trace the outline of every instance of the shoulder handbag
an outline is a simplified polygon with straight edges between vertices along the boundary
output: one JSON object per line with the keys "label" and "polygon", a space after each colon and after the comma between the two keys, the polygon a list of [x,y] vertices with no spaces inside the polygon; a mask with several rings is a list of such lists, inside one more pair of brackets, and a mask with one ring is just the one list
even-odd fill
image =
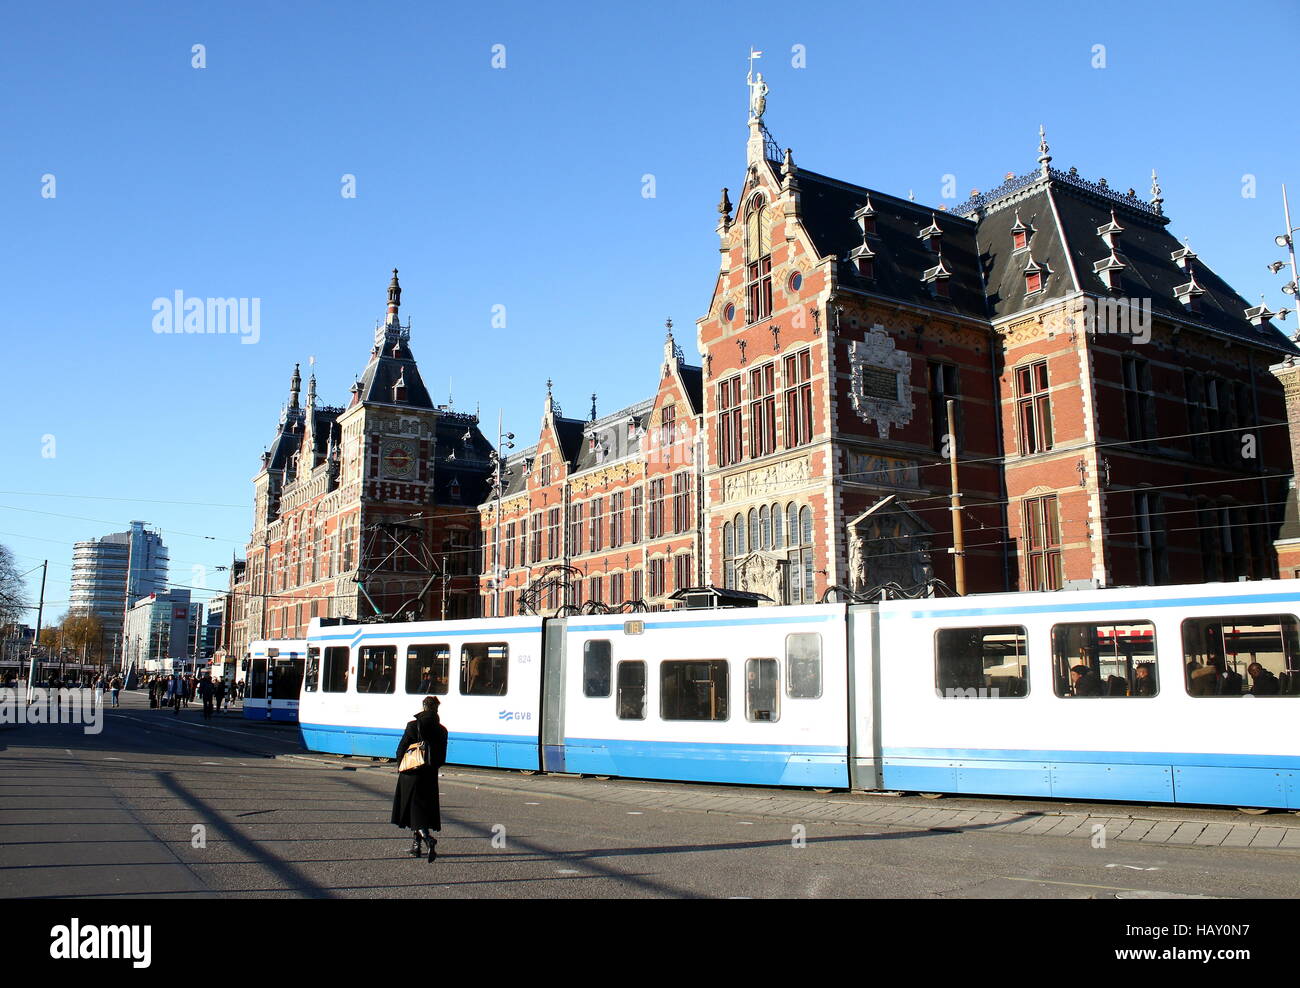
{"label": "shoulder handbag", "polygon": [[416,770],[427,764],[427,745],[423,740],[409,746],[402,756],[399,766],[399,773],[403,773]]}

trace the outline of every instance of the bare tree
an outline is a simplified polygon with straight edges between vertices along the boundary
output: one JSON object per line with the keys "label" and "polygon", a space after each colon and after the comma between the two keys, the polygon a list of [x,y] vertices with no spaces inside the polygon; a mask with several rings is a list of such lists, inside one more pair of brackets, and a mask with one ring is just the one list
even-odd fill
{"label": "bare tree", "polygon": [[13,554],[7,546],[0,544],[0,625],[20,624],[30,608],[30,602],[26,592],[25,584],[19,573]]}

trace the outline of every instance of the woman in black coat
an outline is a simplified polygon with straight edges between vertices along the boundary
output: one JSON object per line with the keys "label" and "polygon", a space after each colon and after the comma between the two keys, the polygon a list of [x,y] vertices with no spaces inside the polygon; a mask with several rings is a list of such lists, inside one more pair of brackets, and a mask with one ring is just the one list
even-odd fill
{"label": "woman in black coat", "polygon": [[447,732],[440,722],[437,711],[439,700],[431,695],[423,700],[423,709],[406,727],[395,756],[399,763],[409,747],[422,741],[427,745],[427,760],[421,768],[406,772],[399,772],[392,813],[392,824],[413,830],[413,840],[409,853],[417,857],[422,855],[421,836],[428,842],[428,860],[431,864],[436,858],[436,841],[432,832],[441,830],[438,782],[438,768],[446,762]]}

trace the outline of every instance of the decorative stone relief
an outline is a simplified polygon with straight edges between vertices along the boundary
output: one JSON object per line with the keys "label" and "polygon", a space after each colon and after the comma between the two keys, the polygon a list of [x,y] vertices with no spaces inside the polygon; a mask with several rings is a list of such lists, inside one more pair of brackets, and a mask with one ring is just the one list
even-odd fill
{"label": "decorative stone relief", "polygon": [[766,595],[774,602],[780,604],[783,599],[783,575],[786,561],[771,553],[755,552],[740,560],[737,566],[737,589]]}
{"label": "decorative stone relief", "polygon": [[743,500],[750,497],[769,497],[788,488],[807,483],[812,475],[808,456],[801,456],[757,468],[744,473],[736,473],[723,478],[723,501],[728,502]]}
{"label": "decorative stone relief", "polygon": [[[910,358],[908,354],[897,350],[893,338],[877,323],[862,342],[852,341],[849,345],[851,377],[850,397],[855,411],[865,422],[875,422],[880,438],[888,438],[890,427],[903,427],[910,423],[914,410],[910,387]],[[892,396],[888,396],[888,374],[893,376]]]}

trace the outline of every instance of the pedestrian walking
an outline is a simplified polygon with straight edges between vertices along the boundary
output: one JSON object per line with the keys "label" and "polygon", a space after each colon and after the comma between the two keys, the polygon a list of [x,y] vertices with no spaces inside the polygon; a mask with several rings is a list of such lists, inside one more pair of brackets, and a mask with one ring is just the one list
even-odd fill
{"label": "pedestrian walking", "polygon": [[423,855],[422,839],[428,842],[427,859],[431,864],[437,858],[434,831],[441,831],[438,783],[438,769],[445,763],[448,735],[438,716],[439,699],[430,695],[424,698],[421,711],[407,724],[396,753],[399,769],[397,784],[394,796],[391,822],[396,826],[414,831],[409,853],[417,858]]}
{"label": "pedestrian walking", "polygon": [[180,709],[186,690],[186,684],[179,673],[175,673],[168,683],[166,693],[166,704],[172,707],[175,716],[179,715]]}
{"label": "pedestrian walking", "polygon": [[120,692],[124,685],[124,681],[120,675],[115,675],[110,684],[112,693],[112,704],[114,708],[119,707]]}
{"label": "pedestrian walking", "polygon": [[215,688],[210,676],[205,676],[200,680],[197,688],[203,704],[203,716],[204,720],[210,720],[213,712],[213,703],[215,695]]}
{"label": "pedestrian walking", "polygon": [[216,681],[214,685],[215,693],[214,692],[216,709],[221,711],[226,700],[227,692],[226,681],[223,678]]}
{"label": "pedestrian walking", "polygon": [[94,685],[95,705],[98,708],[102,708],[104,704],[105,693],[106,689],[106,678],[101,674],[96,681]]}

